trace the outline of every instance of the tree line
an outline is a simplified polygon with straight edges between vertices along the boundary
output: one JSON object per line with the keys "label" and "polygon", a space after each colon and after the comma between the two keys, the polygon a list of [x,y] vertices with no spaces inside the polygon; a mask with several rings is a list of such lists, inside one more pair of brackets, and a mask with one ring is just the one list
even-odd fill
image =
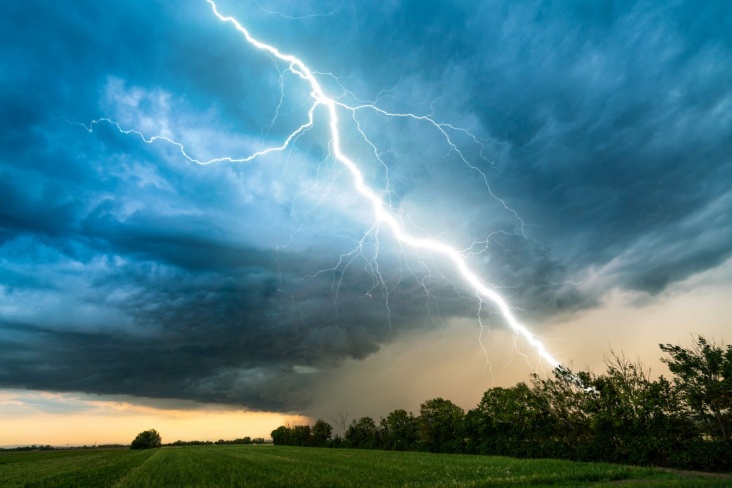
{"label": "tree line", "polygon": [[240,444],[244,445],[255,444],[265,444],[266,442],[264,438],[252,438],[246,435],[246,437],[229,440],[220,439],[216,441],[197,441],[199,440],[186,441],[178,440],[168,444],[162,444],[168,446],[177,446],[200,445],[233,445]]}
{"label": "tree line", "polygon": [[98,449],[102,450],[111,449],[119,449],[129,447],[122,444],[99,444],[89,445],[69,446],[71,445],[63,446],[41,445],[32,444],[34,445],[12,447],[10,448],[0,448],[0,451],[42,451],[65,450],[93,450]]}
{"label": "tree line", "polygon": [[146,449],[157,448],[165,446],[180,446],[203,445],[234,445],[265,444],[265,438],[252,438],[248,436],[231,440],[220,439],[216,441],[201,441],[197,440],[187,441],[178,440],[174,442],[166,444],[162,444],[162,439],[159,433],[154,429],[149,429],[138,434],[130,445],[130,449]]}
{"label": "tree line", "polygon": [[417,416],[402,409],[393,410],[377,422],[371,417],[355,418],[345,430],[344,436],[332,436],[332,426],[320,418],[314,425],[281,426],[270,433],[275,445],[426,451],[440,453],[463,453],[538,458],[545,457],[584,461],[600,461],[722,471],[732,469],[732,346],[718,345],[702,336],[696,336],[690,348],[667,344],[659,345],[672,376],[653,379],[641,363],[613,353],[605,360],[606,372],[599,374],[583,371],[575,373],[563,368],[556,369],[551,379],[532,375],[529,383],[521,382],[510,388],[494,387],[485,392],[477,406],[468,411],[443,398],[435,398],[422,403]]}

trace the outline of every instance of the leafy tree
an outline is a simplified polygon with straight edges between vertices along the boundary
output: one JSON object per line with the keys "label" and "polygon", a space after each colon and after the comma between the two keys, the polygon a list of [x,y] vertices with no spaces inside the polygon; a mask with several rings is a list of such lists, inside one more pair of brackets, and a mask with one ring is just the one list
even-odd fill
{"label": "leafy tree", "polygon": [[273,445],[290,445],[291,439],[291,429],[286,426],[281,426],[271,432],[271,436],[273,440]]}
{"label": "leafy tree", "polygon": [[312,445],[311,427],[307,425],[295,425],[291,427],[287,426],[281,426],[271,432],[271,436],[275,445],[309,446]]}
{"label": "leafy tree", "polygon": [[419,425],[419,421],[413,414],[402,409],[398,409],[389,413],[386,418],[382,418],[380,422],[380,432],[382,441],[382,445],[384,449],[401,451],[414,449],[418,440]]}
{"label": "leafy tree", "polygon": [[511,388],[493,388],[485,392],[477,408],[470,411],[466,421],[470,425],[469,449],[480,453],[527,456],[542,456],[547,451],[545,443],[553,438],[551,430],[552,425],[547,400],[523,382]]}
{"label": "leafy tree", "polygon": [[419,429],[419,437],[421,445],[431,452],[455,453],[462,451],[463,435],[464,431],[463,422],[465,414],[463,409],[448,400],[436,398],[427,401],[420,406]]}
{"label": "leafy tree", "polygon": [[672,462],[677,466],[710,470],[732,470],[732,346],[718,345],[702,336],[696,336],[691,349],[669,344],[659,346],[669,356],[662,359],[674,375],[673,384],[675,391],[682,397],[685,407],[685,414],[693,423],[699,435],[695,437],[691,436],[684,447],[673,457]]}
{"label": "leafy tree", "polygon": [[353,448],[374,449],[379,448],[379,432],[373,418],[369,417],[364,417],[353,421],[346,431],[345,438]]}
{"label": "leafy tree", "polygon": [[671,372],[675,374],[674,385],[682,395],[696,420],[703,425],[706,434],[718,440],[727,441],[732,440],[732,345],[720,346],[702,336],[697,336],[692,347],[688,349],[668,344],[660,344],[660,349],[670,356],[661,360],[668,365]]}
{"label": "leafy tree", "polygon": [[312,440],[311,427],[308,425],[296,425],[292,427],[290,434],[290,445],[299,446],[308,446],[312,445]]}
{"label": "leafy tree", "polygon": [[670,383],[663,378],[655,381],[650,380],[649,373],[639,361],[630,362],[624,356],[613,354],[606,359],[607,373],[592,379],[593,394],[589,396],[588,407],[592,414],[591,426],[593,432],[592,449],[596,458],[610,461],[640,464],[664,464],[673,451],[680,448],[680,443],[693,433],[683,426],[688,425],[679,414],[681,404],[673,393]]}
{"label": "leafy tree", "polygon": [[143,449],[156,448],[161,446],[161,437],[159,433],[154,429],[149,429],[151,430],[144,431],[137,435],[135,439],[131,443],[130,449]]}
{"label": "leafy tree", "polygon": [[328,423],[322,419],[318,419],[315,423],[312,429],[312,434],[313,442],[314,446],[319,447],[325,447],[331,438],[332,434],[332,426]]}
{"label": "leafy tree", "polygon": [[587,405],[594,393],[585,386],[592,383],[592,374],[585,372],[573,372],[567,368],[561,367],[554,370],[554,378],[543,379],[536,375],[532,375],[532,387],[534,395],[539,396],[547,413],[546,424],[547,436],[544,440],[544,450],[550,452],[549,456],[573,459],[579,459],[578,450],[583,446],[587,445],[592,436],[590,426],[592,417]]}

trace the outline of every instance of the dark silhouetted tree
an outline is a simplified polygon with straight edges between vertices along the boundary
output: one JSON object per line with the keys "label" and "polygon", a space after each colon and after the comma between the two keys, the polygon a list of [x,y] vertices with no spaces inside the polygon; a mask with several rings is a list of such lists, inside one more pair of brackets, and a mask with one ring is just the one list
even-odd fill
{"label": "dark silhouetted tree", "polygon": [[532,375],[533,394],[540,398],[541,403],[547,412],[546,424],[543,428],[547,431],[547,436],[542,443],[547,456],[571,459],[579,459],[579,449],[587,444],[592,436],[591,431],[591,414],[588,408],[588,403],[592,398],[593,392],[588,390],[584,385],[591,385],[592,375],[586,372],[580,372],[574,373],[565,368],[557,368],[554,372],[554,378],[541,378],[537,375]]}
{"label": "dark silhouetted tree", "polygon": [[675,374],[674,385],[682,395],[696,420],[704,426],[704,433],[718,440],[732,441],[732,345],[719,346],[702,336],[697,336],[692,347],[688,349],[668,344],[659,346],[669,357],[661,359],[668,365],[671,372]]}
{"label": "dark silhouetted tree", "polygon": [[137,435],[135,439],[131,443],[130,449],[143,449],[156,448],[161,446],[161,437],[159,433],[154,429],[149,429],[151,430],[144,431]]}
{"label": "dark silhouetted tree", "polygon": [[455,453],[463,451],[463,440],[464,430],[463,426],[464,410],[450,401],[440,398],[436,398],[427,401],[421,405],[419,421],[419,441],[426,450],[432,452]]}
{"label": "dark silhouetted tree", "polygon": [[351,447],[365,449],[376,449],[380,447],[379,442],[379,433],[374,420],[370,417],[364,417],[353,421],[346,431],[345,436]]}
{"label": "dark silhouetted tree", "polygon": [[312,433],[313,445],[316,447],[325,447],[331,438],[332,434],[332,426],[328,423],[322,419],[318,419],[315,423],[312,429]]}
{"label": "dark silhouetted tree", "polygon": [[312,442],[311,427],[308,425],[296,425],[292,427],[290,434],[290,445],[299,446],[311,446]]}
{"label": "dark silhouetted tree", "polygon": [[289,427],[285,426],[281,426],[271,432],[271,436],[273,440],[273,445],[290,445],[291,431]]}
{"label": "dark silhouetted tree", "polygon": [[480,453],[521,456],[540,456],[544,449],[544,443],[551,438],[551,422],[549,413],[548,402],[534,390],[522,382],[511,388],[496,387],[485,392],[478,406],[469,412],[466,418],[469,440],[468,451]]}
{"label": "dark silhouetted tree", "polygon": [[607,373],[592,377],[593,394],[588,395],[587,408],[591,415],[592,440],[588,445],[591,455],[597,459],[638,464],[665,464],[669,456],[680,447],[679,443],[694,433],[684,427],[684,420],[678,415],[683,406],[673,394],[670,383],[663,378],[652,382],[648,370],[638,361],[633,362],[620,355],[611,352],[610,357],[606,358]]}
{"label": "dark silhouetted tree", "polygon": [[674,459],[674,465],[709,470],[732,470],[732,345],[720,346],[702,336],[696,336],[691,349],[669,344],[659,346],[670,357],[662,358],[675,376],[673,382],[675,391],[681,396],[686,407],[686,415],[694,424],[701,435],[699,438],[690,440]]}
{"label": "dark silhouetted tree", "polygon": [[380,432],[382,447],[385,449],[402,451],[415,449],[418,439],[419,421],[412,413],[402,409],[398,409],[389,413],[386,418],[382,418],[380,422]]}

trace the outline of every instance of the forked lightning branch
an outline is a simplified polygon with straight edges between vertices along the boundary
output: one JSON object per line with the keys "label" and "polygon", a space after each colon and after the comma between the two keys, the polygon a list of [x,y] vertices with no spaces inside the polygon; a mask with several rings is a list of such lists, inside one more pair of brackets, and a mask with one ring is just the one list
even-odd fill
{"label": "forked lightning branch", "polygon": [[[553,368],[563,367],[546,349],[543,343],[525,326],[518,321],[504,298],[490,287],[470,267],[463,255],[457,250],[435,239],[414,236],[406,231],[392,208],[385,202],[376,190],[368,185],[359,167],[348,155],[348,150],[342,146],[341,128],[338,116],[339,110],[354,113],[361,110],[371,110],[387,117],[404,117],[425,122],[441,133],[449,147],[467,164],[476,169],[468,163],[450,136],[450,131],[462,132],[476,140],[474,136],[464,129],[438,122],[429,116],[407,113],[390,113],[372,104],[349,105],[336,98],[328,96],[312,70],[300,58],[282,52],[275,47],[255,39],[243,25],[233,17],[222,14],[213,0],[205,0],[210,4],[212,11],[220,21],[232,25],[243,37],[248,44],[288,66],[288,70],[297,76],[309,87],[311,103],[304,122],[288,135],[281,143],[242,157],[223,156],[208,160],[199,160],[189,155],[182,143],[163,136],[147,136],[138,130],[121,127],[117,122],[107,118],[95,119],[86,128],[91,132],[96,124],[109,123],[122,133],[136,135],[148,144],[160,141],[174,145],[186,160],[201,165],[220,163],[241,163],[250,162],[262,156],[287,149],[306,131],[314,125],[316,116],[325,112],[332,155],[338,163],[347,169],[354,189],[372,209],[377,225],[389,229],[393,235],[402,245],[441,256],[450,262],[464,282],[464,286],[476,295],[480,302],[489,302],[495,306],[511,329],[525,340],[546,363]],[[368,144],[372,143],[359,128],[359,133]],[[512,211],[503,201],[497,198],[506,210]]]}

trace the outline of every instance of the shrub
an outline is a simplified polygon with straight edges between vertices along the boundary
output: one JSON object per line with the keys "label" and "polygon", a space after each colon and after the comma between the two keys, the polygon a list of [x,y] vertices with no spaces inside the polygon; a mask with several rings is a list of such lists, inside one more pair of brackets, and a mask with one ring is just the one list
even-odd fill
{"label": "shrub", "polygon": [[159,433],[154,429],[149,429],[151,430],[144,431],[137,435],[135,439],[132,442],[130,448],[133,449],[143,449],[156,448],[161,446],[161,437]]}

